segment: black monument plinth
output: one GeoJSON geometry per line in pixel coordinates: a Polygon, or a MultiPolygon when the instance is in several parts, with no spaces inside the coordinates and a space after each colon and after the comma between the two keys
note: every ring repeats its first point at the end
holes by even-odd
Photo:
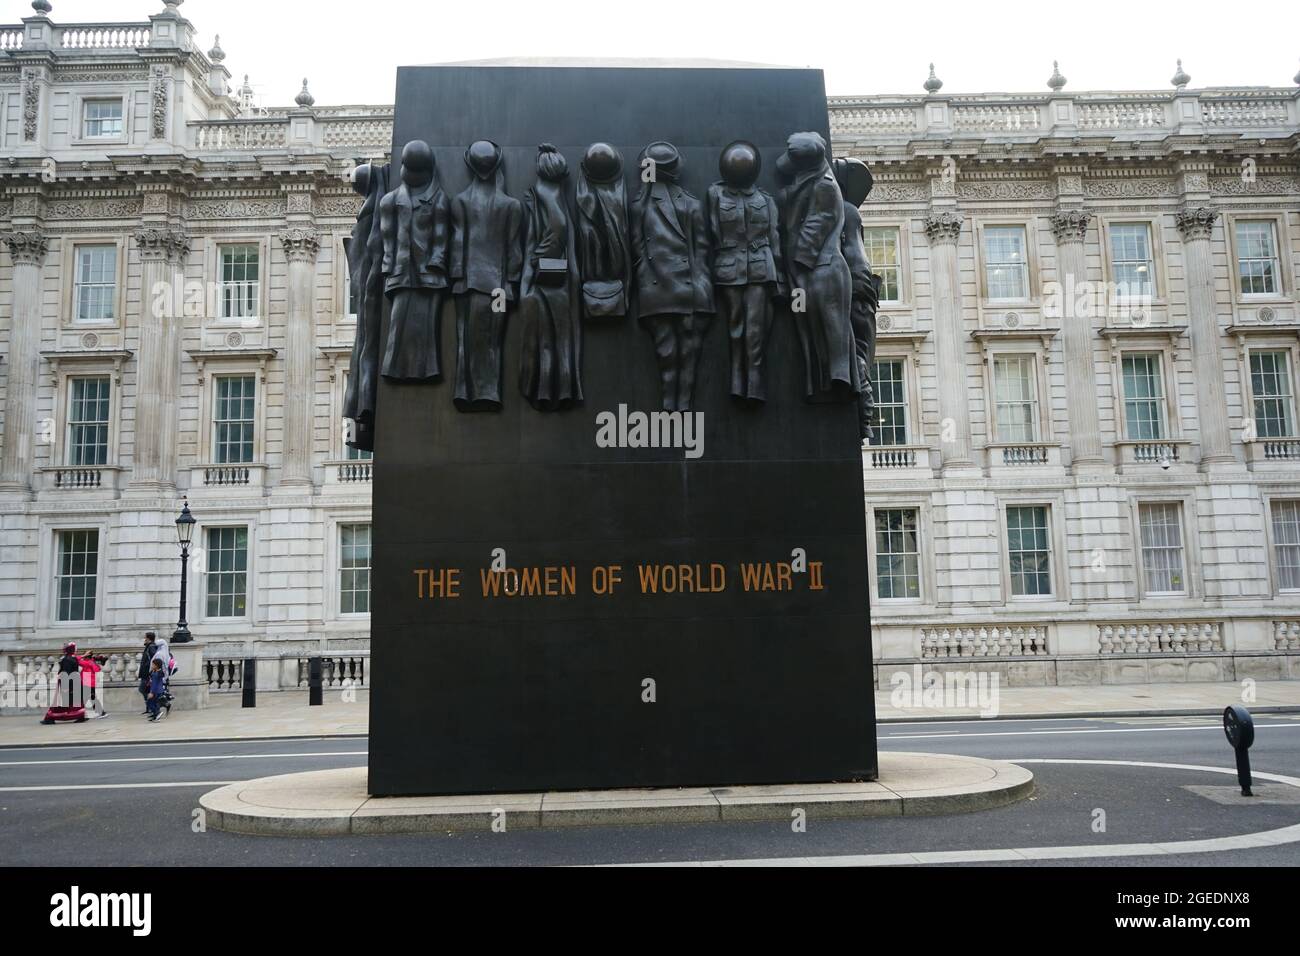
{"type": "MultiPolygon", "coordinates": [[[[660,386],[651,339],[635,316],[585,322],[583,406],[539,413],[520,396],[518,315],[507,332],[503,410],[465,413],[453,405],[454,367],[440,383],[379,384],[376,431],[369,782],[375,795],[772,783],[875,779],[876,758],[863,491],[856,405],[805,403],[798,343],[789,311],[779,311],[767,352],[767,403],[743,406],[729,395],[727,329],[719,317],[706,337],[693,411],[703,414],[703,453],[664,447],[600,447],[597,424],[612,419],[615,436],[633,413],[660,409],[660,386]]],[[[473,140],[493,139],[504,151],[507,193],[520,198],[534,181],[538,143],[555,143],[575,173],[589,143],[607,141],[622,151],[629,198],[641,187],[636,156],[651,141],[670,140],[683,156],[682,186],[701,199],[718,176],[719,152],[735,139],[749,139],[762,150],[761,188],[776,194],[775,163],[792,131],[829,132],[822,73],[812,70],[480,67],[404,67],[398,74],[393,160],[410,139],[431,144],[445,191],[454,196],[468,183],[464,152],[473,140]]],[[[442,355],[455,356],[455,307],[448,304],[441,324],[442,355]]]]}

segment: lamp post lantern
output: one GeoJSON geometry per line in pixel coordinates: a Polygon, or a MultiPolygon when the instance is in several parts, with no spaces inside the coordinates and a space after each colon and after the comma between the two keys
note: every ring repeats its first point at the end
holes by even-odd
{"type": "Polygon", "coordinates": [[[182,512],[175,521],[178,540],[181,550],[181,566],[179,620],[172,639],[174,643],[186,643],[192,641],[192,636],[188,627],[187,619],[187,571],[190,547],[196,522],[189,509],[187,499],[183,500],[182,512]]]}

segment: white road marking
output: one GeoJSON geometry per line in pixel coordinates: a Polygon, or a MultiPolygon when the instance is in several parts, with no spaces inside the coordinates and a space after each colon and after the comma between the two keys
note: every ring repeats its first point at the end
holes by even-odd
{"type": "Polygon", "coordinates": [[[192,782],[172,782],[113,784],[88,784],[8,787],[0,788],[1,793],[79,790],[97,790],[122,789],[196,787],[207,787],[224,786],[238,781],[196,781],[192,782]]]}
{"type": "MultiPolygon", "coordinates": [[[[1300,842],[1300,823],[1272,830],[1219,838],[1153,843],[1107,844],[951,851],[931,851],[833,856],[614,864],[621,867],[820,866],[881,866],[956,863],[1006,862],[1135,856],[1166,856],[1276,846],[1300,842]]],[[[1082,764],[1196,771],[1236,776],[1236,769],[1210,766],[1114,760],[1037,758],[1007,761],[1019,764],[1082,764]]],[[[1255,780],[1268,780],[1300,788],[1300,778],[1255,771],[1252,775],[1255,780]]]]}
{"type": "Polygon", "coordinates": [[[368,751],[350,751],[346,752],[311,752],[307,753],[241,754],[144,757],[112,758],[71,758],[60,760],[0,761],[0,766],[80,765],[112,763],[127,763],[134,762],[161,763],[173,761],[197,761],[247,759],[292,758],[356,756],[368,756],[368,751]]]}
{"type": "MultiPolygon", "coordinates": [[[[958,732],[927,734],[879,735],[880,740],[898,740],[1019,736],[1080,734],[1105,734],[1151,732],[1222,731],[1221,725],[1215,724],[1202,727],[1175,726],[1166,727],[1096,728],[985,732],[966,733],[958,732]]],[[[1300,730],[1300,724],[1256,724],[1256,729],[1274,728],[1300,730]]]]}

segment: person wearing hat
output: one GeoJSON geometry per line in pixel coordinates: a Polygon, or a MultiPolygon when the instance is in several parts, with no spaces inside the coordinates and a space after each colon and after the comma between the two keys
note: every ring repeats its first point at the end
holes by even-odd
{"type": "Polygon", "coordinates": [[[845,402],[856,398],[861,388],[854,338],[850,316],[852,280],[841,246],[844,223],[844,200],[828,161],[828,149],[824,138],[817,132],[792,133],[778,171],[791,181],[781,192],[784,252],[791,288],[793,317],[804,355],[806,398],[811,401],[845,402]]]}
{"type": "Polygon", "coordinates": [[[652,336],[661,380],[662,408],[667,411],[689,411],[692,407],[695,380],[702,343],[715,310],[709,263],[709,241],[701,202],[678,184],[682,160],[675,145],[662,141],[649,144],[640,155],[642,187],[633,209],[630,228],[639,317],[652,336]]]}
{"type": "Polygon", "coordinates": [[[764,354],[773,319],[775,299],[785,294],[784,274],[780,259],[779,214],[775,199],[755,185],[761,169],[761,155],[755,144],[738,140],[723,148],[718,163],[722,180],[709,187],[706,198],[706,217],[713,251],[712,276],[719,308],[727,323],[731,364],[730,387],[732,396],[743,401],[762,402],[766,400],[764,354]]]}

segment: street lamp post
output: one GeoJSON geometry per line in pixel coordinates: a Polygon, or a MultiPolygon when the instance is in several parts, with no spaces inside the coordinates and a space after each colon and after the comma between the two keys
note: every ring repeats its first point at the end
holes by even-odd
{"type": "Polygon", "coordinates": [[[186,643],[192,641],[192,636],[188,627],[187,619],[187,571],[190,547],[196,522],[188,507],[187,499],[183,499],[182,512],[176,520],[177,535],[181,550],[181,566],[179,620],[172,639],[174,643],[186,643]]]}

